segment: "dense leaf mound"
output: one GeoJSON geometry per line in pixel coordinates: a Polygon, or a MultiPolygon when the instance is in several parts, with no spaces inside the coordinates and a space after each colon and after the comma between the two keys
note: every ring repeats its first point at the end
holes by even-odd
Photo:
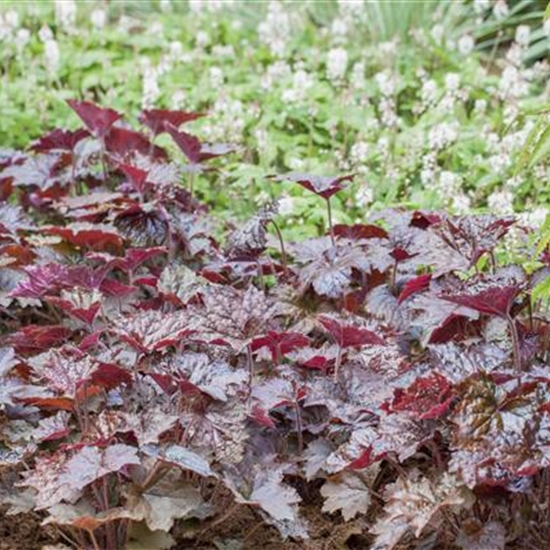
{"type": "Polygon", "coordinates": [[[16,473],[1,494],[11,513],[38,511],[80,548],[122,549],[129,538],[140,538],[156,548],[169,547],[176,522],[194,536],[223,520],[229,508],[248,507],[263,521],[276,527],[283,538],[307,539],[309,526],[300,508],[315,493],[325,514],[341,513],[345,521],[361,519],[373,550],[407,547],[503,548],[514,541],[548,542],[547,503],[550,456],[550,381],[548,320],[531,298],[531,290],[548,276],[547,252],[528,274],[520,266],[498,264],[498,246],[511,233],[528,243],[530,235],[511,219],[486,215],[455,217],[433,212],[387,211],[358,226],[332,225],[330,197],[344,190],[353,175],[326,177],[294,173],[276,177],[285,185],[300,184],[327,202],[329,227],[328,235],[296,243],[284,242],[277,225],[277,204],[269,204],[221,239],[224,229],[193,196],[193,175],[215,167],[216,158],[231,152],[230,146],[206,144],[180,127],[203,114],[156,110],[142,113],[143,132],[132,130],[119,113],[85,102],[69,101],[86,128],[74,132],[57,129],[35,142],[28,151],[0,156],[0,307],[3,347],[0,351],[0,464],[16,473]],[[166,132],[189,161],[185,166],[175,162],[153,141],[166,132]]]}

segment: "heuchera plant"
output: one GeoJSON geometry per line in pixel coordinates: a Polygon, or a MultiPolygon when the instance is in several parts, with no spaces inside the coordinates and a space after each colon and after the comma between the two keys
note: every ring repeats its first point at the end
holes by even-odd
{"type": "MultiPolygon", "coordinates": [[[[249,508],[260,520],[278,528],[282,538],[307,539],[310,529],[300,506],[320,503],[321,512],[356,522],[366,548],[473,548],[544,547],[550,538],[547,518],[550,456],[549,325],[529,296],[547,268],[528,274],[518,266],[498,266],[496,249],[514,222],[489,216],[454,217],[442,213],[387,210],[365,224],[333,226],[329,211],[329,235],[297,243],[284,243],[276,223],[276,205],[268,205],[220,241],[223,229],[183,184],[184,174],[196,174],[204,162],[219,163],[228,146],[208,146],[180,127],[203,114],[161,110],[142,112],[143,133],[131,129],[120,113],[85,102],[68,102],[87,128],[75,131],[55,129],[22,152],[3,153],[0,182],[0,292],[2,347],[0,351],[0,464],[14,473],[0,495],[9,513],[37,512],[74,548],[115,550],[138,538],[142,547],[169,548],[174,527],[195,541],[241,508],[249,508]],[[152,139],[168,132],[190,164],[176,164],[152,139]]],[[[328,201],[352,176],[329,178],[294,174],[280,177],[300,184],[328,201]]]]}

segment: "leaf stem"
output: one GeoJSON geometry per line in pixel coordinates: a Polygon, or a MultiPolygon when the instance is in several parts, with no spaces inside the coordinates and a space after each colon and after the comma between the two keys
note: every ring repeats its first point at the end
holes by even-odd
{"type": "Polygon", "coordinates": [[[336,357],[334,375],[334,382],[338,382],[339,369],[341,364],[342,359],[343,349],[341,346],[338,346],[338,352],[336,357]]]}
{"type": "Polygon", "coordinates": [[[273,220],[271,220],[271,222],[274,227],[278,237],[280,245],[281,257],[281,262],[282,262],[285,275],[288,273],[287,260],[286,251],[285,249],[283,237],[279,227],[277,223],[273,220]]]}
{"type": "Polygon", "coordinates": [[[88,530],[88,533],[91,539],[93,546],[94,550],[101,550],[101,548],[98,543],[97,539],[94,534],[92,529],[88,530]]]}
{"type": "Polygon", "coordinates": [[[166,464],[159,460],[155,464],[149,472],[144,480],[140,485],[140,489],[143,493],[150,487],[156,483],[164,476],[168,469],[166,464]],[[164,468],[167,468],[165,471],[164,468]]]}
{"type": "Polygon", "coordinates": [[[295,402],[296,426],[297,433],[298,449],[298,455],[301,456],[303,452],[303,429],[301,413],[300,406],[297,398],[295,402]]]}
{"type": "Polygon", "coordinates": [[[522,370],[522,365],[520,345],[519,336],[516,325],[514,320],[509,313],[505,316],[508,323],[513,346],[513,360],[515,369],[519,372],[522,370]]]}
{"type": "Polygon", "coordinates": [[[103,181],[106,186],[108,174],[105,156],[105,153],[106,155],[105,140],[103,136],[100,140],[101,148],[101,160],[103,175],[103,181]]]}
{"type": "Polygon", "coordinates": [[[247,361],[249,373],[249,388],[250,394],[252,391],[252,387],[254,375],[254,363],[253,359],[252,352],[250,345],[246,345],[247,357],[247,361]]]}
{"type": "Polygon", "coordinates": [[[194,191],[194,183],[195,175],[194,171],[192,171],[190,172],[189,181],[189,186],[190,200],[192,203],[194,191]]]}
{"type": "Polygon", "coordinates": [[[330,233],[331,241],[333,248],[337,247],[336,246],[334,232],[332,216],[332,210],[331,206],[330,197],[326,199],[326,200],[328,216],[328,221],[330,233]]]}

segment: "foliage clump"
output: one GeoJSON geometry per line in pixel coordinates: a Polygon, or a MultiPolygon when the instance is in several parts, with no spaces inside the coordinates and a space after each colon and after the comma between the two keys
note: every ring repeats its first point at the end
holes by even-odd
{"type": "MultiPolygon", "coordinates": [[[[0,305],[2,314],[0,464],[17,472],[17,479],[0,497],[12,513],[37,511],[78,548],[118,549],[134,538],[157,537],[156,547],[170,547],[176,522],[193,539],[224,519],[228,511],[246,507],[286,538],[307,539],[308,523],[300,508],[319,489],[323,514],[341,514],[345,521],[359,521],[373,548],[389,550],[398,546],[482,548],[488,539],[495,549],[528,541],[534,545],[550,541],[546,518],[550,453],[550,383],[548,318],[531,296],[533,289],[549,276],[548,252],[528,272],[518,265],[500,265],[498,248],[510,231],[528,234],[513,218],[487,215],[452,216],[443,212],[386,210],[364,224],[329,224],[326,236],[285,243],[277,227],[277,204],[267,205],[241,227],[227,231],[192,194],[193,174],[215,167],[216,157],[230,153],[230,146],[208,145],[179,127],[200,114],[169,111],[144,111],[140,119],[147,128],[136,132],[120,113],[86,102],[68,102],[86,127],[72,132],[56,128],[26,151],[3,155],[0,182],[0,305]],[[168,131],[189,162],[184,165],[173,161],[154,139],[168,131]]],[[[344,190],[351,176],[325,177],[292,174],[280,177],[282,185],[300,184],[326,200],[344,190]]]]}

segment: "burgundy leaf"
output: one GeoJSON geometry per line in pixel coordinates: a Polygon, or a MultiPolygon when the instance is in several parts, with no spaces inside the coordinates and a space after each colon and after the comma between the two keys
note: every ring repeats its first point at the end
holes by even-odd
{"type": "Polygon", "coordinates": [[[336,224],[333,228],[335,236],[355,240],[364,239],[381,238],[383,239],[388,238],[388,233],[382,228],[376,225],[362,224],[348,225],[340,224],[336,224]]]}
{"type": "Polygon", "coordinates": [[[291,172],[274,178],[278,181],[291,181],[297,183],[303,187],[324,198],[327,199],[341,190],[345,187],[344,183],[353,180],[355,174],[337,177],[327,177],[295,172],[291,172]]]}
{"type": "Polygon", "coordinates": [[[411,226],[420,228],[421,229],[426,229],[432,225],[436,224],[442,221],[442,217],[438,214],[432,212],[422,211],[415,211],[412,216],[410,224],[411,226]]]}
{"type": "Polygon", "coordinates": [[[138,132],[124,128],[112,127],[105,136],[105,149],[117,159],[126,159],[130,156],[138,154],[151,157],[158,160],[167,160],[167,153],[161,148],[152,144],[148,138],[142,134],[138,132]]]}
{"type": "Polygon", "coordinates": [[[463,315],[453,313],[449,316],[438,326],[430,333],[429,344],[443,344],[455,339],[459,340],[463,340],[469,335],[475,334],[479,322],[471,319],[463,315]]]}
{"type": "Polygon", "coordinates": [[[90,132],[97,138],[103,138],[109,131],[115,122],[123,116],[111,108],[102,108],[90,102],[86,101],[68,100],[68,104],[82,120],[90,132]]]}
{"type": "Polygon", "coordinates": [[[191,164],[200,164],[206,161],[226,154],[232,151],[231,147],[224,144],[212,145],[204,144],[196,137],[183,131],[179,131],[172,125],[168,123],[163,126],[187,158],[191,164]]]}
{"type": "Polygon", "coordinates": [[[252,352],[267,346],[271,353],[273,362],[275,363],[280,362],[281,358],[298,348],[308,346],[310,342],[308,338],[302,334],[289,332],[284,332],[268,331],[265,335],[254,339],[251,343],[252,352]]]}
{"type": "Polygon", "coordinates": [[[342,348],[353,347],[358,347],[366,345],[384,345],[384,340],[370,330],[356,326],[344,324],[332,317],[323,316],[318,319],[322,325],[331,335],[337,344],[342,348]]]}
{"type": "Polygon", "coordinates": [[[111,246],[118,248],[122,246],[123,239],[115,228],[104,224],[92,224],[84,222],[80,222],[67,225],[66,227],[52,226],[41,229],[45,234],[56,235],[76,246],[81,247],[87,247],[96,250],[101,250],[111,246]]]}
{"type": "Polygon", "coordinates": [[[91,292],[80,289],[75,289],[74,291],[63,293],[62,297],[51,296],[47,296],[46,299],[49,303],[53,304],[77,319],[91,326],[101,307],[102,301],[102,295],[98,292],[91,292]]]}
{"type": "Polygon", "coordinates": [[[145,189],[145,184],[147,179],[148,173],[147,171],[128,164],[123,163],[119,163],[118,167],[130,181],[134,187],[137,192],[143,193],[145,189]]]}
{"type": "Polygon", "coordinates": [[[488,286],[476,292],[476,288],[473,285],[468,294],[442,295],[440,297],[451,302],[467,307],[488,315],[495,315],[499,317],[506,318],[509,314],[515,299],[519,294],[521,290],[518,285],[508,286],[488,286]]]}
{"type": "Polygon", "coordinates": [[[31,146],[31,150],[41,153],[45,153],[51,151],[65,151],[72,152],[79,141],[90,136],[90,133],[84,129],[79,129],[75,131],[60,129],[58,128],[48,133],[40,138],[31,146]]]}
{"type": "Polygon", "coordinates": [[[47,294],[53,294],[59,292],[64,286],[67,274],[67,267],[60,264],[51,263],[41,265],[31,266],[25,269],[28,276],[26,280],[19,282],[15,288],[11,293],[11,297],[39,298],[47,294]]]}
{"type": "Polygon", "coordinates": [[[152,110],[143,110],[138,118],[140,122],[149,128],[155,136],[167,131],[164,125],[169,124],[177,129],[184,123],[206,116],[205,113],[179,111],[177,110],[150,109],[152,110]]]}
{"type": "Polygon", "coordinates": [[[95,386],[98,386],[109,390],[124,384],[131,384],[133,379],[129,371],[117,365],[109,363],[100,363],[95,369],[90,378],[91,383],[95,386]]]}
{"type": "Polygon", "coordinates": [[[86,254],[87,258],[104,262],[107,266],[120,268],[122,270],[127,273],[132,273],[141,265],[151,258],[166,253],[167,249],[163,247],[154,247],[150,248],[127,248],[124,257],[113,256],[106,253],[99,253],[91,252],[86,254]]]}
{"type": "Polygon", "coordinates": [[[445,414],[448,410],[454,398],[451,385],[445,377],[437,373],[433,373],[427,376],[418,378],[408,388],[404,389],[399,388],[395,390],[393,399],[389,405],[389,409],[394,412],[404,411],[421,420],[435,419],[445,414]]]}
{"type": "Polygon", "coordinates": [[[126,239],[130,242],[133,247],[150,247],[161,246],[167,243],[169,232],[169,225],[167,219],[160,211],[154,208],[145,208],[139,205],[130,208],[118,214],[114,221],[114,225],[126,239]]]}
{"type": "Polygon", "coordinates": [[[398,300],[399,305],[410,296],[428,289],[430,285],[430,283],[432,276],[431,274],[425,274],[417,277],[408,281],[404,286],[400,294],[398,300]]]}
{"type": "Polygon", "coordinates": [[[18,353],[34,353],[42,351],[55,346],[65,341],[71,336],[72,332],[69,328],[59,325],[50,325],[46,326],[34,325],[28,325],[21,328],[9,337],[10,344],[16,349],[18,353]]]}

